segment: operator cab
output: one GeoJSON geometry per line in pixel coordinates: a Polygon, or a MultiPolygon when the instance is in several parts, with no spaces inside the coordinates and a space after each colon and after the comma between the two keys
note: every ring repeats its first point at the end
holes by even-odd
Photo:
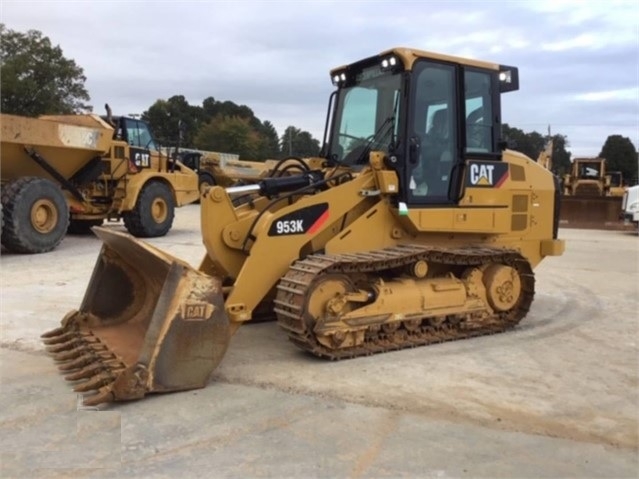
{"type": "Polygon", "coordinates": [[[158,145],[155,141],[147,123],[145,121],[133,118],[120,116],[109,117],[104,115],[102,118],[115,126],[114,139],[125,141],[132,147],[147,150],[152,150],[159,151],[158,145]]]}
{"type": "Polygon", "coordinates": [[[388,166],[396,170],[400,179],[400,200],[415,205],[458,203],[468,160],[500,161],[502,152],[500,147],[501,125],[500,93],[518,89],[518,72],[516,68],[408,49],[393,49],[382,54],[332,71],[332,81],[338,88],[332,97],[326,131],[324,153],[329,161],[358,168],[368,163],[369,151],[382,151],[387,154],[388,166]]]}
{"type": "Polygon", "coordinates": [[[107,115],[100,117],[114,127],[113,139],[126,142],[129,146],[129,156],[132,163],[137,169],[148,168],[152,167],[152,157],[159,155],[160,150],[158,145],[154,139],[147,123],[143,120],[122,116],[112,116],[110,110],[107,105],[107,115]]]}

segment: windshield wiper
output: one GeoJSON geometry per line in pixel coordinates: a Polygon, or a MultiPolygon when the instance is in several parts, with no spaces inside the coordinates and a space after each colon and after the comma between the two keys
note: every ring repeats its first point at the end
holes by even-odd
{"type": "Polygon", "coordinates": [[[375,143],[381,143],[388,134],[389,133],[394,131],[395,127],[395,116],[391,115],[385,119],[377,130],[370,138],[362,150],[360,154],[354,164],[360,164],[363,160],[371,151],[371,146],[375,143]],[[385,132],[382,134],[380,133],[385,132]]]}

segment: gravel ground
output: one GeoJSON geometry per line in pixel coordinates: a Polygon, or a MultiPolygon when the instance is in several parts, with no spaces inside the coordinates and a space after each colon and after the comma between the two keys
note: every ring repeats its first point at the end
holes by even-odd
{"type": "MultiPolygon", "coordinates": [[[[639,303],[639,239],[628,232],[562,229],[561,236],[568,241],[565,256],[546,259],[537,269],[537,293],[531,312],[518,328],[508,333],[340,362],[326,362],[307,356],[292,345],[274,322],[241,327],[207,389],[158,396],[97,411],[84,410],[43,350],[38,335],[56,326],[67,310],[78,307],[100,248],[98,238],[68,236],[55,251],[41,255],[23,256],[4,253],[0,259],[0,351],[3,394],[0,413],[2,477],[373,477],[638,477],[639,375],[638,355],[639,303]]],[[[149,241],[197,267],[204,251],[199,233],[199,206],[191,205],[178,210],[174,227],[167,236],[149,241]]],[[[124,230],[117,222],[108,227],[124,230]]]]}

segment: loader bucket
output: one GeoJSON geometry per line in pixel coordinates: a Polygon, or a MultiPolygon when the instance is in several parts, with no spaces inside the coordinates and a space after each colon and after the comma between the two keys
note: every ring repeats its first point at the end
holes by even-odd
{"type": "Polygon", "coordinates": [[[94,393],[84,398],[85,405],[142,398],[146,393],[177,391],[204,387],[211,373],[222,359],[230,339],[229,322],[225,312],[220,280],[193,269],[187,264],[129,235],[95,227],[94,231],[104,242],[79,311],[71,311],[64,317],[61,327],[42,335],[47,349],[69,381],[77,381],[74,391],[94,393]]]}

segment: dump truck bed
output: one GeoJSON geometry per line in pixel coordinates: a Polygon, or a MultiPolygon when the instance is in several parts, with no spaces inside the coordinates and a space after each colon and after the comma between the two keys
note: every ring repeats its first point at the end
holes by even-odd
{"type": "Polygon", "coordinates": [[[113,137],[113,127],[96,115],[73,115],[45,116],[38,118],[32,118],[13,115],[0,114],[1,134],[0,165],[1,178],[3,182],[26,176],[50,177],[36,162],[32,160],[26,150],[32,150],[42,157],[63,176],[68,179],[93,158],[107,153],[113,137]]]}

